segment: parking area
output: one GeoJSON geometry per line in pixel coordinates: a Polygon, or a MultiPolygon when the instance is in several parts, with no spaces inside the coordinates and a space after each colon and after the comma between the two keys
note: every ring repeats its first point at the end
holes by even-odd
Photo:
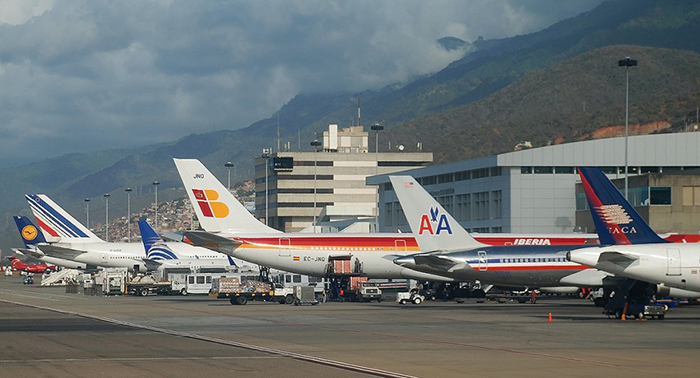
{"type": "Polygon", "coordinates": [[[23,373],[59,371],[72,376],[92,376],[90,368],[108,373],[147,374],[151,376],[191,376],[192,369],[213,374],[241,372],[240,376],[278,376],[280,371],[290,372],[289,376],[356,376],[360,375],[436,377],[573,376],[586,377],[601,374],[620,376],[657,375],[687,375],[695,373],[693,362],[700,346],[696,336],[700,330],[700,306],[688,306],[671,309],[665,320],[631,321],[623,322],[605,317],[589,302],[577,298],[541,296],[536,304],[504,303],[464,303],[428,301],[420,305],[401,305],[395,302],[349,303],[331,302],[314,306],[297,306],[272,303],[251,303],[245,306],[231,306],[228,301],[201,296],[93,297],[65,293],[62,287],[49,288],[24,286],[19,281],[3,277],[0,281],[0,323],[3,373],[25,366],[23,373]]]}

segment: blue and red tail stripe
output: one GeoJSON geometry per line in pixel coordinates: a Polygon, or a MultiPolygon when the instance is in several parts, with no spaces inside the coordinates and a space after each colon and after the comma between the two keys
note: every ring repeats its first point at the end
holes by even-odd
{"type": "Polygon", "coordinates": [[[33,194],[25,194],[25,197],[33,210],[38,214],[37,219],[44,218],[45,221],[42,230],[46,226],[55,228],[54,233],[61,234],[66,237],[79,238],[88,238],[88,236],[78,227],[66,218],[38,196],[33,194]]]}
{"type": "Polygon", "coordinates": [[[664,243],[668,242],[657,235],[600,169],[588,167],[579,167],[578,170],[589,205],[600,243],[604,245],[619,244],[626,245],[633,244],[664,243]]]}

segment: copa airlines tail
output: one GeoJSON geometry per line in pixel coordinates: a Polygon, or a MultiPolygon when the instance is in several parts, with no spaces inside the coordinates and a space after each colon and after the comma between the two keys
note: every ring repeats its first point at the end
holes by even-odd
{"type": "Polygon", "coordinates": [[[412,231],[422,252],[447,251],[462,251],[468,249],[477,248],[486,245],[477,241],[427,192],[410,176],[390,176],[391,182],[412,231]]]}
{"type": "Polygon", "coordinates": [[[156,261],[169,260],[177,260],[178,256],[173,252],[156,232],[145,220],[139,220],[138,224],[145,250],[145,255],[148,260],[156,261]]]}
{"type": "Polygon", "coordinates": [[[600,244],[604,245],[616,244],[621,245],[658,243],[669,243],[655,233],[600,169],[588,167],[579,167],[578,170],[589,205],[595,226],[599,236],[600,244]]]}
{"type": "Polygon", "coordinates": [[[30,248],[35,246],[40,243],[46,243],[46,240],[43,235],[36,227],[31,221],[30,219],[25,216],[14,216],[14,219],[21,237],[26,248],[30,248]]]}
{"type": "Polygon", "coordinates": [[[265,225],[255,218],[203,164],[198,159],[173,159],[185,187],[188,196],[192,203],[202,228],[208,232],[224,232],[233,234],[270,233],[278,233],[281,232],[265,225]]]}
{"type": "Polygon", "coordinates": [[[98,237],[87,228],[54,202],[47,196],[43,194],[25,194],[25,197],[34,215],[37,219],[39,226],[47,241],[52,242],[60,241],[71,242],[102,242],[103,240],[98,237]]]}

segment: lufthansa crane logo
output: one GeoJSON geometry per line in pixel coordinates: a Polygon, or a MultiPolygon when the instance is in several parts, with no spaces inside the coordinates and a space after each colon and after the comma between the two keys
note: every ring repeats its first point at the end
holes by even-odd
{"type": "Polygon", "coordinates": [[[24,226],[21,232],[23,238],[28,241],[34,240],[38,235],[38,231],[35,226],[31,225],[24,226]]]}
{"type": "Polygon", "coordinates": [[[451,235],[452,234],[452,230],[447,217],[445,214],[440,214],[439,209],[436,207],[430,209],[430,214],[423,214],[421,217],[419,230],[417,234],[422,235],[425,231],[431,235],[438,235],[444,232],[451,235]]]}
{"type": "Polygon", "coordinates": [[[223,218],[229,215],[229,209],[227,205],[222,202],[218,202],[219,196],[218,192],[214,190],[207,190],[193,189],[193,193],[196,199],[196,201],[205,217],[223,218]]]}

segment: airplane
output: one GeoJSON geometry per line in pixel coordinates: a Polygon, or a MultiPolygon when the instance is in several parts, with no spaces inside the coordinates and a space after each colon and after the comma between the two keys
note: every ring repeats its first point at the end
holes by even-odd
{"type": "Polygon", "coordinates": [[[432,281],[451,281],[450,278],[415,271],[392,264],[393,257],[419,252],[412,234],[344,234],[284,233],[259,222],[201,162],[195,159],[173,159],[203,230],[184,233],[196,245],[202,245],[253,263],[285,271],[319,277],[324,277],[333,273],[362,275],[370,278],[409,279],[432,281]]]}
{"type": "Polygon", "coordinates": [[[695,291],[700,291],[700,245],[694,243],[688,244],[670,243],[657,235],[600,169],[581,166],[578,170],[593,218],[601,242],[601,246],[572,250],[567,255],[568,260],[596,268],[617,275],[647,282],[656,283],[659,289],[672,288],[695,291]]]}
{"type": "Polygon", "coordinates": [[[193,246],[185,243],[173,242],[166,243],[178,259],[147,259],[142,243],[106,242],[98,237],[44,194],[26,194],[25,196],[47,242],[38,244],[37,248],[47,255],[58,258],[76,261],[94,267],[125,267],[140,273],[164,268],[188,266],[192,269],[213,268],[234,269],[237,265],[235,260],[229,256],[200,247],[193,246]]]}
{"type": "MultiPolygon", "coordinates": [[[[286,233],[274,229],[258,221],[198,159],[174,159],[174,161],[203,231],[189,231],[184,234],[196,245],[203,246],[258,264],[286,271],[320,277],[339,272],[337,268],[344,264],[343,272],[363,275],[372,278],[406,278],[427,281],[453,281],[449,277],[402,268],[390,262],[397,257],[419,252],[415,237],[411,234],[320,234],[286,233]]],[[[529,245],[556,244],[571,237],[581,244],[587,242],[586,235],[575,234],[558,239],[518,235],[493,234],[478,236],[479,240],[496,243],[529,245]]]]}
{"type": "Polygon", "coordinates": [[[25,216],[13,216],[19,232],[24,244],[24,248],[13,248],[16,254],[27,255],[40,260],[46,263],[68,268],[85,270],[97,268],[95,267],[89,267],[87,264],[76,262],[72,260],[57,258],[44,254],[38,246],[43,243],[45,244],[46,240],[43,235],[30,220],[25,216]]]}
{"type": "Polygon", "coordinates": [[[534,245],[494,246],[482,243],[476,240],[426,191],[410,176],[390,176],[390,180],[409,224],[422,253],[401,257],[394,260],[396,264],[420,271],[447,276],[459,281],[476,281],[506,287],[550,289],[557,292],[569,286],[572,291],[582,287],[593,287],[611,284],[609,274],[566,260],[566,253],[572,249],[580,248],[580,245],[534,245]]]}
{"type": "Polygon", "coordinates": [[[10,256],[6,257],[11,261],[12,268],[19,271],[23,271],[29,273],[43,273],[49,271],[55,271],[59,268],[54,265],[49,265],[44,263],[40,264],[27,264],[21,261],[18,257],[14,256],[10,256]]]}

